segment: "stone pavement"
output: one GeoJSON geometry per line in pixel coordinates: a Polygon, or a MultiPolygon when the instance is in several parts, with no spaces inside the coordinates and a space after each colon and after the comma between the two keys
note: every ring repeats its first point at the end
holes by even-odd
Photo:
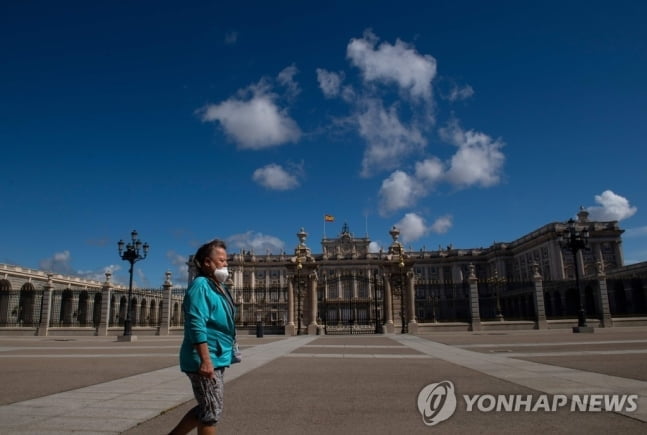
{"type": "MultiPolygon", "coordinates": [[[[611,429],[619,433],[646,433],[647,425],[647,328],[596,329],[595,334],[572,334],[570,330],[512,331],[493,333],[434,333],[419,335],[256,337],[240,336],[244,361],[225,370],[225,411],[218,429],[219,434],[314,434],[334,432],[378,434],[427,433],[437,430],[447,433],[546,433],[607,433],[611,429]],[[454,414],[433,426],[426,426],[418,409],[418,395],[425,386],[451,380],[456,390],[457,405],[454,414]],[[613,395],[636,395],[636,410],[621,405],[616,412],[571,410],[570,404],[563,405],[555,399],[589,398],[596,394],[604,395],[600,403],[613,395]],[[488,410],[490,398],[522,398],[518,410],[488,410]],[[550,403],[560,403],[554,410],[541,404],[542,396],[550,403]],[[538,406],[536,413],[525,408],[527,402],[538,406]],[[479,410],[477,397],[484,399],[479,410]],[[473,409],[469,411],[467,400],[472,401],[473,409]]],[[[165,434],[193,404],[189,383],[176,364],[180,337],[141,337],[133,343],[116,342],[115,337],[0,337],[0,434],[165,434]]]]}

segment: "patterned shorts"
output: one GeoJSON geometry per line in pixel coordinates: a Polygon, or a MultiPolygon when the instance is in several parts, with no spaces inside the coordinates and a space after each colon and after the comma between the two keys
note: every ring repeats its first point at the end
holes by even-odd
{"type": "Polygon", "coordinates": [[[190,379],[193,391],[198,404],[194,409],[198,420],[204,425],[213,426],[219,421],[223,408],[224,382],[224,369],[221,368],[214,371],[215,378],[208,378],[196,373],[186,373],[190,379]]]}

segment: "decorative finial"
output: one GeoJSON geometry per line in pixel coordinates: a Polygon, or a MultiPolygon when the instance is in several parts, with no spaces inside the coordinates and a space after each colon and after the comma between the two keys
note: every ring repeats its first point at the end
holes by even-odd
{"type": "Polygon", "coordinates": [[[302,226],[297,234],[296,234],[299,240],[299,245],[301,246],[305,246],[305,241],[308,235],[308,232],[307,234],[302,226]]]}
{"type": "Polygon", "coordinates": [[[390,231],[389,232],[393,240],[393,242],[397,242],[397,240],[400,234],[400,230],[394,225],[390,231]]]}

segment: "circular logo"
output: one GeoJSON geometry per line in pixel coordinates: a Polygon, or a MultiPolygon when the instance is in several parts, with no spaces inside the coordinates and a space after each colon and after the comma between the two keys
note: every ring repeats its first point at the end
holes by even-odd
{"type": "Polygon", "coordinates": [[[441,381],[441,382],[430,384],[426,386],[419,392],[417,403],[419,412],[421,413],[424,424],[428,426],[432,426],[446,420],[452,416],[456,409],[456,397],[453,383],[450,381],[441,381]]]}

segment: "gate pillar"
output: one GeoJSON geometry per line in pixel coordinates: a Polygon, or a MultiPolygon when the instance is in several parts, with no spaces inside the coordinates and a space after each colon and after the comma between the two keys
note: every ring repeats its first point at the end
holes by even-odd
{"type": "Polygon", "coordinates": [[[294,293],[294,281],[295,277],[293,275],[292,279],[288,279],[288,320],[287,324],[285,328],[285,335],[290,336],[296,335],[296,331],[294,317],[295,308],[294,293]]]}
{"type": "Polygon", "coordinates": [[[45,285],[41,302],[41,315],[39,321],[39,325],[37,329],[37,336],[47,336],[51,315],[52,297],[53,291],[52,274],[48,274],[48,280],[46,285],[45,285]]]}
{"type": "Polygon", "coordinates": [[[606,277],[603,264],[600,260],[596,264],[597,273],[598,289],[597,295],[601,313],[600,322],[600,327],[613,327],[613,322],[610,311],[609,301],[606,277]]]}
{"type": "Polygon", "coordinates": [[[319,327],[317,323],[317,313],[318,309],[317,292],[317,287],[318,277],[316,271],[313,271],[308,277],[309,288],[308,290],[310,301],[310,316],[309,323],[307,327],[307,333],[310,335],[315,335],[317,332],[319,327]]]}
{"type": "Polygon", "coordinates": [[[385,285],[384,294],[384,312],[385,316],[384,333],[395,333],[395,327],[393,319],[393,306],[392,299],[393,297],[391,284],[390,279],[390,273],[384,273],[384,287],[385,285]]]}
{"type": "Polygon", "coordinates": [[[111,301],[112,287],[111,278],[112,272],[105,272],[106,280],[102,288],[101,293],[102,293],[101,300],[101,309],[100,320],[99,325],[97,329],[97,336],[107,336],[109,327],[111,307],[111,301]]]}
{"type": "Polygon", "coordinates": [[[471,316],[471,324],[470,331],[481,331],[481,323],[479,305],[478,285],[478,281],[475,272],[475,268],[473,264],[469,264],[469,275],[468,279],[469,287],[469,297],[471,316]]]}
{"type": "Polygon", "coordinates": [[[547,329],[548,325],[547,324],[543,286],[543,279],[539,271],[539,265],[535,262],[532,267],[533,267],[533,278],[535,289],[534,296],[535,304],[535,309],[536,329],[547,329]]]}

